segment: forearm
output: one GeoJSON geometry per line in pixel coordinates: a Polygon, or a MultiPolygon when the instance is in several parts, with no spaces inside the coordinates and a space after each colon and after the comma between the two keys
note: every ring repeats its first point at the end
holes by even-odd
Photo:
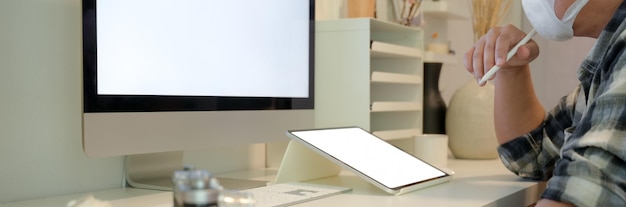
{"type": "Polygon", "coordinates": [[[509,69],[499,71],[494,81],[495,87],[494,119],[497,139],[502,144],[527,133],[539,126],[543,122],[545,115],[545,111],[538,99],[535,93],[529,68],[527,65],[522,68],[516,69],[509,69]]]}
{"type": "Polygon", "coordinates": [[[535,206],[536,207],[574,207],[572,204],[555,201],[546,199],[540,199],[535,206]]]}

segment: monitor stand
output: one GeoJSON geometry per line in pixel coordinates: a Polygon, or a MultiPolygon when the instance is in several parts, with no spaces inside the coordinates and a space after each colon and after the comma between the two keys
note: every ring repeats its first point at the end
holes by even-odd
{"type": "Polygon", "coordinates": [[[176,151],[172,152],[153,153],[134,155],[129,155],[125,157],[124,175],[126,179],[127,186],[137,188],[157,190],[172,190],[172,180],[171,176],[174,171],[183,169],[183,151],[176,151]]]}
{"type": "Polygon", "coordinates": [[[342,168],[326,158],[325,158],[303,145],[295,141],[291,140],[288,145],[274,182],[274,184],[292,182],[300,182],[313,180],[330,177],[338,176],[342,168]]]}
{"type": "MultiPolygon", "coordinates": [[[[124,174],[126,182],[126,186],[144,189],[170,191],[173,189],[172,180],[173,171],[184,170],[183,159],[184,151],[175,151],[173,152],[168,152],[154,153],[135,155],[128,155],[125,159],[124,174]]],[[[230,178],[223,178],[218,176],[217,178],[220,185],[226,189],[237,190],[263,186],[267,185],[267,182],[255,180],[230,178]]]]}

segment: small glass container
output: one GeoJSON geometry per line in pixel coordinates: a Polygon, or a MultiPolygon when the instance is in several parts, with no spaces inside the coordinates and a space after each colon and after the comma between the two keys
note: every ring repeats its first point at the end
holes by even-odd
{"type": "Polygon", "coordinates": [[[173,187],[173,195],[174,207],[216,207],[218,202],[218,197],[222,189],[217,180],[213,175],[206,171],[200,170],[187,169],[180,171],[175,171],[172,177],[173,187]]]}

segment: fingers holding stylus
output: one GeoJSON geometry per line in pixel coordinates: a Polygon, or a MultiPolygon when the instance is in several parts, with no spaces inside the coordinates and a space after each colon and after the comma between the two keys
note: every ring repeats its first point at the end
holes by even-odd
{"type": "Polygon", "coordinates": [[[506,68],[517,67],[526,65],[536,58],[539,53],[539,49],[536,43],[531,38],[537,33],[533,30],[527,34],[515,27],[511,25],[504,27],[499,38],[498,45],[495,53],[497,59],[496,64],[502,68],[506,68]],[[519,44],[519,48],[517,48],[513,56],[507,58],[509,51],[519,44]]]}
{"type": "Polygon", "coordinates": [[[484,76],[495,63],[497,59],[495,53],[498,46],[498,38],[500,34],[500,28],[496,27],[497,28],[492,28],[489,32],[476,41],[475,45],[466,53],[465,58],[465,65],[468,71],[473,74],[477,82],[484,76]]]}
{"type": "Polygon", "coordinates": [[[494,27],[486,34],[476,41],[475,45],[465,54],[465,66],[468,72],[472,73],[480,86],[486,83],[479,81],[486,75],[494,75],[489,77],[490,80],[495,77],[495,71],[488,74],[490,70],[497,69],[513,68],[526,65],[535,58],[536,58],[539,52],[538,48],[535,42],[531,40],[518,48],[514,48],[520,41],[524,41],[526,34],[513,26],[510,25],[502,27],[494,27]],[[509,52],[514,49],[513,53],[509,52]]]}

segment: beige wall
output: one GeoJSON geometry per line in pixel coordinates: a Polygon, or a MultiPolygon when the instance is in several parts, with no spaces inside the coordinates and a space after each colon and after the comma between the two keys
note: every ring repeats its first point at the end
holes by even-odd
{"type": "MultiPolygon", "coordinates": [[[[540,46],[540,55],[531,65],[533,80],[537,95],[544,106],[547,110],[551,110],[558,102],[561,97],[566,95],[574,89],[579,82],[577,78],[577,70],[580,64],[596,41],[596,39],[580,37],[576,37],[571,40],[564,42],[559,42],[546,40],[537,35],[534,39],[540,46]]],[[[530,24],[526,23],[525,28],[530,31],[530,24]]]]}
{"type": "Polygon", "coordinates": [[[122,158],[94,159],[88,158],[82,153],[81,136],[81,44],[80,21],[81,15],[80,0],[1,0],[0,5],[0,185],[0,203],[40,197],[116,187],[122,186],[122,158]]]}

